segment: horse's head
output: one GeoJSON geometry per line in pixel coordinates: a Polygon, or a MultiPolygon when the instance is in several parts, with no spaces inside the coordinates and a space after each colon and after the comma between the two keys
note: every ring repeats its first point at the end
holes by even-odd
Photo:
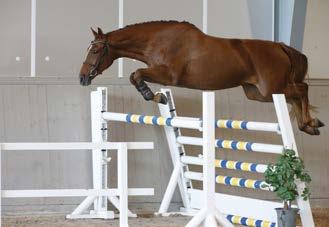
{"type": "Polygon", "coordinates": [[[87,55],[85,60],[81,68],[79,76],[80,84],[84,86],[88,86],[95,77],[100,74],[112,64],[114,60],[114,56],[112,56],[110,49],[110,45],[105,34],[104,35],[102,31],[99,27],[97,32],[91,28],[93,34],[95,38],[91,43],[88,49],[87,55]]]}

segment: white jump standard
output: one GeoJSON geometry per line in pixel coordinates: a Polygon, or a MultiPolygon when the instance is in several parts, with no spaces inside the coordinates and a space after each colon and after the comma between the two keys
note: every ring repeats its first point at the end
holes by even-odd
{"type": "Polygon", "coordinates": [[[203,203],[201,209],[186,226],[189,227],[195,227],[199,226],[203,221],[205,226],[210,227],[217,226],[216,219],[218,223],[225,227],[233,227],[233,225],[217,210],[214,198],[215,196],[215,184],[214,180],[215,176],[215,128],[214,124],[215,116],[215,103],[214,92],[203,92],[203,109],[202,107],[203,113],[202,129],[203,131],[202,145],[203,151],[203,172],[204,176],[203,183],[203,203]]]}
{"type": "MultiPolygon", "coordinates": [[[[159,104],[161,116],[153,116],[133,114],[106,112],[103,113],[103,118],[110,121],[117,121],[131,123],[164,126],[170,152],[174,167],[173,171],[171,176],[158,213],[163,214],[167,214],[171,199],[178,184],[184,207],[181,209],[180,213],[185,214],[195,214],[197,210],[201,210],[199,214],[189,223],[189,226],[195,226],[199,223],[207,216],[206,223],[211,226],[215,221],[215,217],[223,223],[229,225],[219,214],[221,211],[229,222],[236,224],[264,227],[268,226],[272,227],[276,226],[277,217],[274,209],[281,206],[281,203],[238,196],[219,193],[214,193],[210,202],[209,197],[204,198],[205,194],[212,194],[212,186],[216,183],[232,186],[248,188],[258,190],[270,190],[267,188],[262,188],[265,182],[261,180],[246,179],[232,176],[212,175],[214,172],[209,171],[214,167],[230,169],[238,171],[244,171],[264,173],[268,165],[256,163],[250,163],[241,161],[227,160],[216,160],[214,156],[204,151],[204,154],[197,157],[186,156],[184,145],[211,146],[204,143],[212,140],[212,134],[205,132],[207,121],[211,118],[211,127],[247,130],[251,130],[276,133],[282,137],[283,145],[261,143],[232,140],[215,139],[209,143],[214,145],[207,150],[216,148],[224,149],[228,149],[241,152],[262,152],[274,154],[281,154],[284,148],[290,148],[297,151],[285,99],[283,95],[273,95],[275,107],[278,119],[278,123],[247,121],[225,120],[219,120],[215,121],[211,115],[207,117],[203,117],[204,121],[198,118],[184,117],[178,117],[176,113],[174,102],[170,89],[161,89],[162,93],[166,94],[168,101],[167,105],[159,104]],[[180,128],[196,129],[203,132],[203,138],[181,136],[180,128]],[[203,165],[203,173],[194,172],[189,170],[189,164],[196,165],[203,165]],[[192,180],[203,181],[204,187],[204,191],[193,188],[192,180]],[[210,209],[202,209],[208,201],[210,209]],[[212,202],[217,206],[213,208],[212,202]],[[205,154],[211,156],[205,158],[205,154]],[[206,174],[210,173],[210,177],[206,174]],[[217,208],[219,212],[215,211],[217,208]]],[[[302,225],[312,227],[314,224],[309,202],[298,198],[297,205],[300,210],[302,225]]],[[[204,106],[203,113],[205,113],[209,107],[204,106]]]]}
{"type": "MultiPolygon", "coordinates": [[[[202,146],[202,138],[181,136],[179,128],[164,126],[168,143],[174,166],[174,168],[158,213],[167,213],[172,196],[177,184],[183,199],[183,203],[184,207],[181,211],[189,213],[195,212],[195,209],[202,209],[203,205],[201,190],[194,189],[191,180],[204,181],[206,177],[204,173],[201,173],[189,171],[188,164],[201,165],[203,156],[196,157],[186,156],[184,146],[185,144],[198,146],[202,146]]],[[[281,154],[284,148],[294,149],[298,155],[287,107],[284,95],[273,95],[274,103],[278,119],[278,123],[259,122],[228,120],[216,120],[216,127],[246,130],[252,130],[268,132],[274,132],[282,137],[283,145],[279,145],[219,139],[215,141],[215,146],[222,149],[228,149],[237,151],[254,152],[263,152],[277,154],[281,154]]],[[[220,212],[226,214],[226,218],[232,223],[253,226],[276,226],[277,217],[274,208],[283,206],[280,203],[219,193],[213,198],[220,212]]],[[[235,177],[217,175],[215,179],[216,183],[239,187],[243,187],[258,190],[269,190],[261,186],[265,184],[265,182],[258,180],[247,179],[235,177]]],[[[267,166],[263,164],[226,160],[214,160],[213,161],[216,167],[223,168],[227,168],[239,171],[252,171],[262,173],[265,171],[267,166]]],[[[299,198],[297,202],[301,217],[303,226],[314,226],[314,224],[309,202],[299,198]]],[[[170,117],[174,118],[176,114],[174,103],[170,89],[162,89],[161,92],[165,93],[169,101],[167,105],[159,105],[160,112],[163,117],[170,117]]]]}

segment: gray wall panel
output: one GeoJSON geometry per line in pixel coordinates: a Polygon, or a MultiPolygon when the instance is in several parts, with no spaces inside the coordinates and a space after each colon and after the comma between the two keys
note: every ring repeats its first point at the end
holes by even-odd
{"type": "MultiPolygon", "coordinates": [[[[197,27],[202,28],[202,1],[196,1],[182,0],[178,1],[172,0],[167,1],[157,0],[150,1],[148,0],[141,0],[137,1],[131,0],[124,0],[124,24],[131,24],[143,22],[147,21],[162,20],[169,20],[188,21],[196,25],[197,27]]],[[[128,76],[137,69],[145,67],[145,64],[128,59],[124,59],[124,75],[128,76]]]]}
{"type": "Polygon", "coordinates": [[[209,17],[208,22],[208,30],[209,34],[222,37],[231,38],[229,37],[242,38],[252,38],[252,34],[251,29],[249,17],[247,1],[243,0],[238,0],[234,1],[228,0],[223,0],[221,1],[209,1],[209,6],[208,13],[209,17]]]}
{"type": "Polygon", "coordinates": [[[28,75],[30,70],[30,11],[28,10],[30,7],[30,1],[12,0],[1,0],[0,5],[0,20],[1,34],[0,69],[0,75],[28,75]],[[21,61],[17,62],[15,59],[16,55],[21,57],[21,61]]]}
{"type": "MultiPolygon", "coordinates": [[[[90,141],[90,107],[90,100],[88,99],[89,95],[89,89],[84,89],[77,86],[50,86],[47,90],[47,94],[49,126],[49,141],[56,142],[63,142],[70,141],[74,142],[83,141],[90,141]]],[[[52,152],[50,155],[52,159],[56,160],[51,167],[55,170],[52,175],[53,179],[52,180],[56,187],[69,188],[76,188],[88,186],[91,186],[91,166],[90,159],[91,155],[90,151],[60,151],[58,152],[52,152]]]]}
{"type": "MultiPolygon", "coordinates": [[[[1,109],[6,111],[2,113],[4,120],[2,126],[5,130],[4,140],[10,142],[23,142],[38,141],[43,142],[47,141],[47,117],[45,93],[45,86],[28,86],[18,85],[20,86],[1,87],[4,102],[1,109]]],[[[49,187],[49,180],[48,176],[51,171],[49,168],[49,153],[46,151],[6,151],[3,155],[4,170],[3,174],[4,174],[3,184],[4,188],[13,189],[21,189],[44,188],[49,187]]],[[[8,201],[9,204],[24,203],[28,203],[29,199],[24,199],[20,201],[8,201]]],[[[43,198],[35,199],[35,202],[42,204],[43,198]]],[[[8,202],[5,199],[4,204],[8,202]]]]}
{"type": "MultiPolygon", "coordinates": [[[[118,20],[118,13],[117,11],[118,5],[117,1],[99,0],[96,2],[84,0],[75,0],[71,1],[59,0],[55,1],[49,0],[38,1],[37,36],[37,75],[78,75],[81,65],[84,59],[87,48],[90,42],[94,38],[89,28],[98,26],[103,28],[104,32],[112,30],[117,28],[118,20]],[[47,55],[51,58],[49,62],[44,60],[47,55]]],[[[116,63],[112,68],[104,74],[116,74],[116,63]]]]}
{"type": "Polygon", "coordinates": [[[251,30],[253,37],[254,38],[261,39],[272,40],[272,13],[273,9],[272,4],[272,0],[265,1],[263,0],[247,0],[249,15],[251,30]]]}

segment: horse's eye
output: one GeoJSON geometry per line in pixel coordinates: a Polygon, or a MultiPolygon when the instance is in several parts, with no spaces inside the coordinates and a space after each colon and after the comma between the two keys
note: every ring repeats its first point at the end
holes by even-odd
{"type": "Polygon", "coordinates": [[[99,51],[95,50],[94,49],[93,54],[97,54],[98,52],[99,51]]]}

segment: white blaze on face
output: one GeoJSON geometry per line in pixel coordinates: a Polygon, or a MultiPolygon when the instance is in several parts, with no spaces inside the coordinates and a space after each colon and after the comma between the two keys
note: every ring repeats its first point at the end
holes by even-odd
{"type": "Polygon", "coordinates": [[[86,59],[93,45],[91,43],[87,50],[85,58],[86,59]]]}

